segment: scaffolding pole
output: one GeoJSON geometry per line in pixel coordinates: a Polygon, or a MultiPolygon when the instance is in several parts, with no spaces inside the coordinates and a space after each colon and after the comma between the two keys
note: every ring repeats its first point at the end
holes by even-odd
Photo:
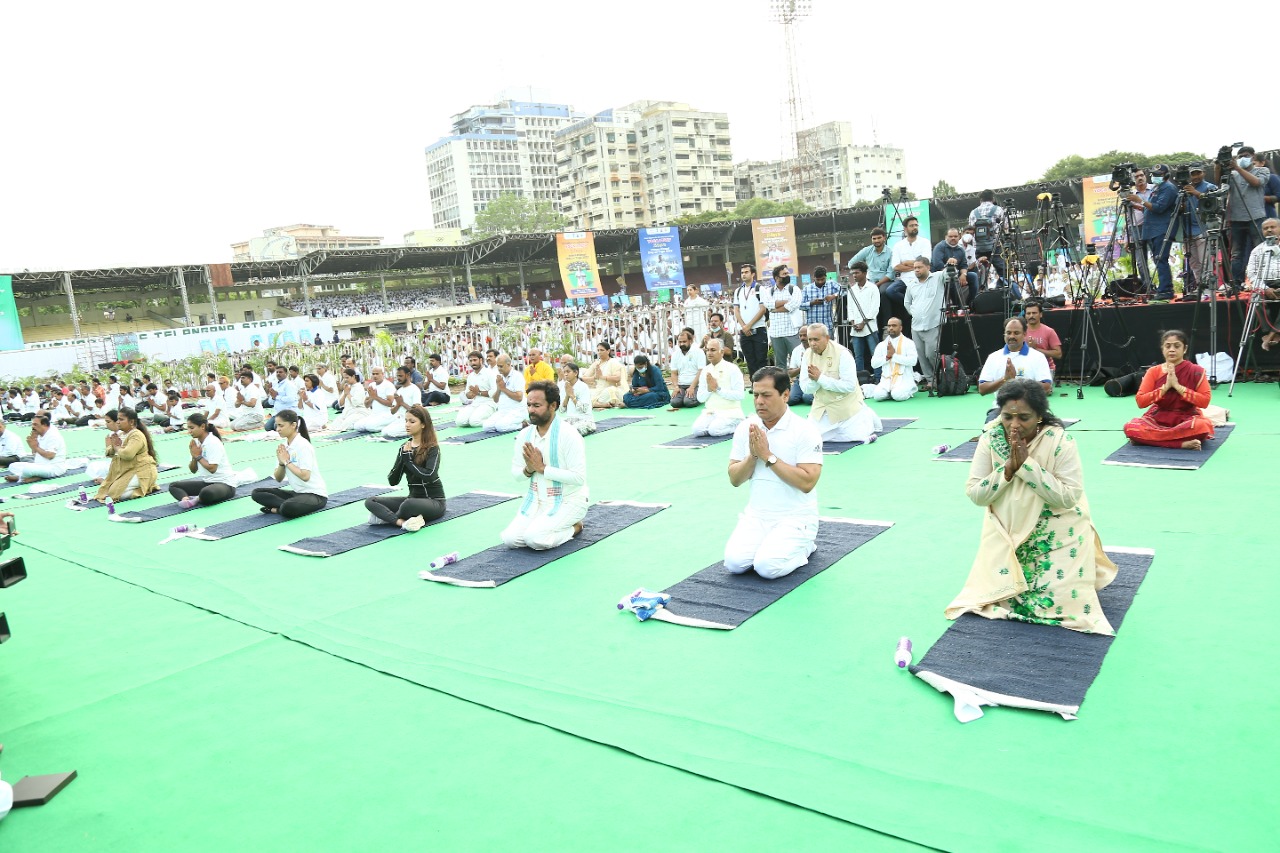
{"type": "Polygon", "coordinates": [[[209,266],[205,264],[204,271],[204,275],[205,281],[208,291],[210,307],[210,313],[209,322],[212,324],[217,324],[221,321],[218,313],[215,293],[212,281],[212,275],[209,266]]]}
{"type": "Polygon", "coordinates": [[[68,301],[74,336],[79,339],[82,335],[79,315],[72,288],[72,281],[70,273],[64,271],[62,274],[64,291],[68,301]]]}
{"type": "Polygon", "coordinates": [[[182,314],[185,326],[191,326],[191,312],[185,280],[184,274],[181,268],[175,268],[173,274],[180,294],[182,309],[182,314]]]}

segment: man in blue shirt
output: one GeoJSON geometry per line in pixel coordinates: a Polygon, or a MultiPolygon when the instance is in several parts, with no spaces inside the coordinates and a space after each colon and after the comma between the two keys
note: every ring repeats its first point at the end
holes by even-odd
{"type": "Polygon", "coordinates": [[[274,401],[273,416],[267,420],[264,426],[265,430],[270,431],[275,429],[276,415],[283,411],[292,411],[297,412],[299,401],[298,382],[289,378],[287,369],[283,366],[277,366],[275,378],[268,393],[274,401]]]}
{"type": "Polygon", "coordinates": [[[1132,191],[1128,197],[1132,203],[1142,205],[1145,212],[1143,219],[1141,237],[1147,248],[1147,254],[1155,259],[1157,275],[1157,288],[1152,302],[1169,302],[1174,296],[1169,256],[1172,240],[1166,241],[1166,235],[1177,205],[1178,190],[1167,178],[1171,169],[1166,165],[1160,165],[1152,169],[1150,173],[1155,185],[1150,197],[1145,200],[1132,191]]]}
{"type": "Polygon", "coordinates": [[[816,266],[812,273],[812,281],[803,287],[803,302],[808,323],[822,323],[830,328],[832,324],[832,305],[839,295],[839,285],[833,280],[828,280],[826,267],[816,266]]]}
{"type": "Polygon", "coordinates": [[[977,287],[977,273],[969,270],[966,249],[960,245],[961,234],[959,228],[951,227],[947,232],[944,240],[934,247],[931,259],[931,270],[935,272],[944,271],[949,266],[956,267],[958,279],[954,288],[948,287],[948,300],[961,307],[970,306],[977,287]]]}
{"type": "Polygon", "coordinates": [[[851,270],[854,263],[861,262],[867,265],[867,281],[876,287],[880,294],[881,316],[876,322],[876,328],[880,328],[887,320],[886,314],[890,312],[884,290],[897,279],[897,274],[892,267],[892,251],[887,245],[887,233],[883,227],[876,227],[871,230],[871,245],[863,248],[849,260],[847,267],[851,270]]]}
{"type": "Polygon", "coordinates": [[[1216,185],[1205,180],[1203,167],[1195,167],[1190,170],[1190,182],[1182,188],[1187,194],[1190,225],[1190,234],[1183,235],[1183,245],[1186,268],[1184,279],[1184,292],[1210,283],[1205,280],[1206,238],[1202,232],[1202,225],[1199,219],[1199,197],[1205,193],[1217,189],[1216,185]]]}

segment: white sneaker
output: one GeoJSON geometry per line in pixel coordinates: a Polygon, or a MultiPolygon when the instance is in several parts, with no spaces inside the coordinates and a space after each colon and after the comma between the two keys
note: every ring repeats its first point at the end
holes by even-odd
{"type": "Polygon", "coordinates": [[[415,532],[421,529],[425,526],[425,519],[421,516],[414,516],[404,521],[402,525],[402,529],[408,532],[415,532]]]}

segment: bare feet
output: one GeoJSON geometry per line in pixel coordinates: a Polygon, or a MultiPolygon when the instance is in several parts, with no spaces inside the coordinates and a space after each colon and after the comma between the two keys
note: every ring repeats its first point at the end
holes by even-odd
{"type": "Polygon", "coordinates": [[[581,522],[577,522],[579,523],[575,523],[573,530],[573,536],[570,538],[576,538],[581,534],[583,530],[583,526],[581,522]]]}
{"type": "Polygon", "coordinates": [[[1197,439],[1198,440],[1190,440],[1182,442],[1182,449],[1199,450],[1203,447],[1201,441],[1197,439]]]}

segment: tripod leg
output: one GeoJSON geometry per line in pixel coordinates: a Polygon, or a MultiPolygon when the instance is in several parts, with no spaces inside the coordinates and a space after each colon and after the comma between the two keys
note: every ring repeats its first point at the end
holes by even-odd
{"type": "Polygon", "coordinates": [[[1232,396],[1237,377],[1244,373],[1246,366],[1244,362],[1246,355],[1250,350],[1249,346],[1253,337],[1253,323],[1255,319],[1257,304],[1256,300],[1251,299],[1245,319],[1240,346],[1228,394],[1228,398],[1232,396]]]}

